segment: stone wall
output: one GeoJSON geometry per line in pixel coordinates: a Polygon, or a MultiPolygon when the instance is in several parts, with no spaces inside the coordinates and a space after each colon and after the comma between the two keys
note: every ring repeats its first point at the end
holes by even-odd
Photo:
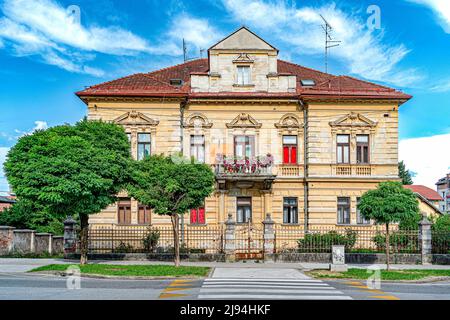
{"type": "Polygon", "coordinates": [[[34,230],[22,229],[17,229],[7,226],[0,226],[0,256],[15,254],[59,254],[63,253],[63,237],[57,237],[47,233],[38,233],[34,230]]]}

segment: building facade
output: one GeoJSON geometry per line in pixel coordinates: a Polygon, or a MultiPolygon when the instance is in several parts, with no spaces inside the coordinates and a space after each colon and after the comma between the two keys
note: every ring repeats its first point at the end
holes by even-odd
{"type": "MultiPolygon", "coordinates": [[[[186,213],[183,223],[213,225],[223,223],[230,216],[239,223],[247,222],[260,223],[269,212],[276,223],[310,226],[370,226],[370,222],[360,218],[356,206],[359,197],[382,181],[398,180],[398,109],[410,96],[396,90],[346,76],[335,76],[278,59],[278,50],[244,27],[209,48],[207,59],[199,59],[149,73],[141,73],[90,87],[76,94],[87,104],[89,119],[111,121],[124,127],[130,140],[132,156],[139,160],[150,154],[175,154],[179,152],[211,165],[216,175],[215,192],[205,200],[204,206],[186,213]]],[[[90,224],[157,225],[170,223],[169,218],[153,215],[149,209],[126,197],[124,192],[117,204],[90,218],[90,224]]]]}
{"type": "Polygon", "coordinates": [[[437,191],[442,198],[442,200],[439,205],[441,211],[446,213],[450,213],[450,173],[444,177],[438,180],[436,184],[437,187],[437,191]]]}

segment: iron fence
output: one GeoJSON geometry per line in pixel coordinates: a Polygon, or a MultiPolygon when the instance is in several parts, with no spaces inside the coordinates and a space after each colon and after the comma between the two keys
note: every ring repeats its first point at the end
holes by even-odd
{"type": "MultiPolygon", "coordinates": [[[[302,225],[276,225],[275,230],[275,253],[289,252],[314,253],[329,253],[332,249],[332,245],[344,245],[347,253],[384,253],[386,248],[386,231],[379,226],[361,227],[357,226],[341,227],[312,227],[306,233],[302,225]]],[[[397,253],[420,253],[421,249],[421,244],[418,230],[392,230],[390,233],[390,243],[389,241],[390,252],[397,253]]]]}
{"type": "MultiPolygon", "coordinates": [[[[106,226],[98,226],[89,228],[89,237],[88,244],[89,252],[94,253],[174,253],[174,233],[172,227],[162,226],[126,226],[108,225],[106,226]]],[[[179,230],[180,244],[180,253],[221,253],[223,250],[223,226],[205,226],[187,225],[184,230],[184,235],[179,230]]]]}
{"type": "Polygon", "coordinates": [[[450,231],[442,230],[432,230],[432,253],[437,254],[450,254],[450,231]]]}

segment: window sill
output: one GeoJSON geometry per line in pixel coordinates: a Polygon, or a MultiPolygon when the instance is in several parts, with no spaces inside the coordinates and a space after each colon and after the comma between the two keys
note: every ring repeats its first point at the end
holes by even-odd
{"type": "Polygon", "coordinates": [[[303,226],[303,224],[297,223],[282,223],[281,226],[303,226]]]}
{"type": "Polygon", "coordinates": [[[209,225],[205,223],[204,224],[196,223],[190,223],[187,225],[192,226],[194,226],[205,227],[209,225]]]}

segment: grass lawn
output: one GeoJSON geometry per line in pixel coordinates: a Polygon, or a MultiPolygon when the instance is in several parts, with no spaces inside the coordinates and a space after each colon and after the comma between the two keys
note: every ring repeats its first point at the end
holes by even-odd
{"type": "MultiPolygon", "coordinates": [[[[116,276],[146,276],[150,277],[159,276],[175,277],[186,276],[205,276],[209,273],[210,269],[209,267],[181,266],[177,268],[177,267],[170,265],[120,265],[98,264],[89,264],[85,265],[77,265],[80,269],[82,274],[116,276]]],[[[70,265],[52,264],[45,266],[39,267],[32,270],[29,272],[56,271],[65,271],[70,265]]]]}
{"type": "MultiPolygon", "coordinates": [[[[450,277],[450,270],[430,270],[411,269],[407,270],[381,270],[381,280],[420,280],[429,277],[450,277]]],[[[343,279],[366,279],[373,274],[372,272],[368,273],[366,269],[351,268],[346,272],[339,273],[326,270],[313,270],[306,273],[311,276],[316,278],[343,279]]]]}

